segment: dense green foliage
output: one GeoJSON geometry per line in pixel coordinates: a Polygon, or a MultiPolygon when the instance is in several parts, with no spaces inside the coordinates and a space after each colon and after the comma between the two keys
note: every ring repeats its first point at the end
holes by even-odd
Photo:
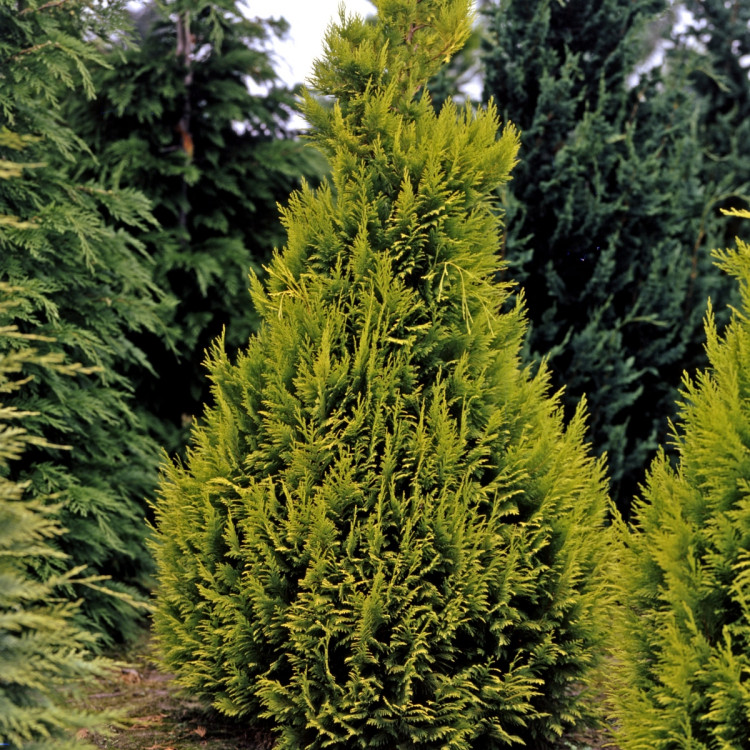
{"type": "Polygon", "coordinates": [[[664,435],[682,370],[703,361],[700,309],[709,293],[716,301],[723,298],[721,275],[711,266],[701,222],[706,202],[701,170],[702,148],[691,128],[695,102],[686,86],[666,85],[658,70],[633,78],[644,53],[644,32],[667,8],[663,0],[506,0],[487,10],[488,34],[485,51],[486,95],[494,97],[503,116],[515,122],[522,132],[521,162],[502,198],[507,211],[508,236],[503,250],[511,276],[524,286],[531,319],[530,348],[534,357],[548,356],[555,386],[565,388],[565,404],[569,412],[586,392],[591,410],[591,438],[597,453],[607,452],[614,498],[624,513],[658,441],[664,435]]]}
{"type": "Polygon", "coordinates": [[[697,104],[694,119],[695,132],[704,152],[702,175],[707,197],[701,229],[708,247],[730,247],[738,234],[746,239],[750,236],[746,223],[736,218],[729,221],[719,213],[721,209],[747,209],[750,205],[750,5],[742,0],[687,0],[681,4],[689,11],[687,23],[674,33],[666,60],[674,85],[679,85],[697,94],[697,104]]]}
{"type": "Polygon", "coordinates": [[[250,269],[257,273],[283,239],[276,206],[299,184],[300,175],[315,176],[318,157],[284,130],[294,105],[294,92],[280,86],[265,46],[273,34],[284,33],[284,22],[246,19],[234,0],[177,0],[163,4],[149,3],[134,14],[137,48],[111,47],[105,55],[112,68],[99,70],[94,76],[98,97],[93,101],[68,101],[77,131],[97,156],[86,172],[144,192],[152,202],[159,225],[140,235],[155,263],[155,282],[174,297],[174,306],[162,308],[170,337],[147,336],[137,339],[155,373],[136,372],[138,400],[153,416],[152,424],[169,450],[184,446],[180,430],[208,396],[202,364],[206,347],[226,327],[226,343],[232,350],[245,344],[257,324],[248,291],[250,269]],[[248,79],[267,93],[250,94],[248,79]]]}
{"type": "MultiPolygon", "coordinates": [[[[91,574],[112,576],[102,587],[132,595],[144,586],[152,565],[145,547],[144,498],[154,490],[158,452],[132,409],[129,383],[122,373],[128,368],[147,364],[130,338],[136,330],[157,329],[156,296],[150,267],[139,245],[123,227],[143,228],[150,220],[144,196],[130,190],[113,191],[105,184],[76,180],[71,173],[84,148],[60,116],[60,100],[76,88],[93,95],[88,69],[98,58],[92,41],[84,41],[118,23],[117,5],[107,2],[104,10],[95,4],[28,2],[21,11],[11,0],[0,1],[0,177],[0,280],[14,287],[15,308],[9,321],[23,331],[50,338],[36,345],[43,355],[58,353],[85,366],[70,378],[30,363],[27,370],[34,380],[9,398],[8,405],[35,413],[26,418],[27,429],[73,449],[68,451],[35,444],[11,467],[11,478],[29,482],[33,496],[58,495],[61,522],[67,532],[52,542],[91,574]]],[[[89,626],[117,638],[128,635],[137,617],[128,601],[89,587],[85,590],[82,611],[89,626]]],[[[37,566],[41,577],[56,575],[58,561],[47,555],[37,566]]],[[[30,346],[24,338],[11,338],[1,344],[5,354],[30,346]]]]}
{"type": "Polygon", "coordinates": [[[746,747],[750,733],[750,579],[750,473],[747,459],[750,437],[750,245],[739,240],[737,250],[716,253],[721,266],[740,281],[742,305],[721,337],[717,331],[710,306],[706,322],[709,367],[692,378],[685,376],[678,422],[672,435],[679,454],[679,465],[673,469],[662,452],[654,462],[634,514],[634,528],[622,569],[622,597],[628,603],[622,636],[623,648],[618,711],[621,734],[619,744],[626,750],[735,750],[746,747]]]}
{"type": "Polygon", "coordinates": [[[584,416],[580,409],[568,429],[543,367],[534,377],[518,364],[525,327],[520,306],[504,312],[509,286],[495,283],[499,227],[493,191],[508,178],[517,150],[517,132],[509,125],[500,136],[494,108],[476,113],[446,105],[438,116],[419,89],[465,40],[470,27],[465,0],[380,0],[375,24],[346,17],[328,33],[326,56],[316,64],[315,85],[335,102],[331,109],[308,96],[305,110],[332,168],[331,182],[295,193],[283,214],[288,243],[270,264],[267,282],[251,289],[263,325],[234,363],[217,343],[208,362],[215,403],[195,429],[187,460],[166,467],[156,511],[159,587],[155,627],[163,658],[180,683],[230,715],[267,718],[280,734],[280,748],[499,748],[521,743],[540,748],[582,719],[580,691],[600,648],[608,598],[600,574],[608,555],[603,468],[583,448],[584,416]]]}
{"type": "Polygon", "coordinates": [[[102,669],[102,662],[86,658],[93,637],[74,625],[75,603],[59,598],[59,586],[72,584],[78,571],[69,570],[43,583],[29,575],[29,567],[41,560],[60,560],[63,556],[49,541],[63,534],[54,509],[36,498],[26,496],[27,484],[8,479],[8,463],[19,459],[29,445],[46,445],[44,439],[27,432],[23,425],[28,414],[6,405],[8,396],[27,383],[21,372],[32,363],[38,368],[53,370],[63,377],[76,373],[76,367],[64,367],[56,354],[41,356],[31,348],[20,350],[6,346],[10,340],[22,338],[33,344],[35,338],[22,335],[11,323],[13,290],[0,284],[0,744],[26,750],[62,750],[82,745],[71,741],[74,730],[92,726],[95,718],[70,706],[70,683],[83,677],[90,677],[102,669]]]}

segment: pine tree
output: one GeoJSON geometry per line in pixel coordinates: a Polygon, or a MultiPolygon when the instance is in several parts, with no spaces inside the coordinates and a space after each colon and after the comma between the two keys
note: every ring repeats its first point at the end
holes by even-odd
{"type": "Polygon", "coordinates": [[[494,97],[503,116],[517,123],[522,133],[521,164],[503,197],[509,233],[502,251],[510,272],[525,289],[531,321],[529,344],[531,357],[548,356],[555,386],[565,388],[565,406],[570,411],[585,392],[590,402],[592,442],[598,454],[607,452],[614,500],[624,514],[660,437],[667,432],[667,419],[683,367],[702,362],[700,304],[709,294],[719,301],[726,295],[720,276],[712,267],[700,225],[706,201],[701,174],[701,148],[690,128],[695,103],[684,87],[667,85],[658,68],[637,77],[636,70],[643,57],[645,32],[667,5],[659,0],[509,0],[488,10],[489,34],[486,44],[486,95],[494,97]]]}
{"type": "Polygon", "coordinates": [[[328,32],[326,57],[315,64],[315,86],[335,102],[330,109],[308,94],[305,109],[317,143],[330,160],[332,177],[317,190],[304,185],[282,213],[289,239],[270,264],[266,285],[254,281],[251,292],[263,325],[233,363],[218,344],[212,349],[209,368],[215,402],[194,432],[187,460],[166,466],[156,510],[159,583],[155,628],[164,659],[181,684],[230,716],[267,718],[280,734],[280,748],[501,748],[520,743],[541,748],[584,717],[580,692],[601,645],[608,598],[601,572],[608,556],[603,469],[584,449],[582,408],[566,430],[543,367],[533,378],[518,362],[525,328],[521,306],[501,312],[510,292],[494,281],[499,225],[492,195],[514,164],[518,137],[510,125],[496,138],[499,125],[494,107],[476,113],[447,103],[438,116],[420,90],[470,32],[466,0],[381,0],[375,23],[345,17],[328,32]]]}
{"type": "MultiPolygon", "coordinates": [[[[21,9],[14,1],[0,0],[0,191],[0,280],[14,287],[15,306],[9,323],[26,333],[46,337],[37,347],[43,357],[57,353],[84,366],[73,378],[29,363],[30,384],[8,401],[8,406],[34,413],[26,418],[27,430],[46,436],[51,443],[71,446],[70,452],[43,445],[32,446],[12,467],[8,478],[29,483],[32,496],[57,495],[65,534],[52,542],[70,557],[74,566],[87,565],[87,575],[107,575],[111,580],[100,585],[120,596],[88,586],[83,593],[82,613],[90,627],[114,638],[126,637],[138,618],[126,596],[143,590],[153,565],[145,546],[145,497],[154,491],[158,451],[133,411],[130,384],[124,370],[148,365],[130,340],[135,331],[158,328],[157,299],[150,266],[142,248],[124,228],[142,229],[150,222],[145,197],[131,190],[112,190],[107,184],[75,179],[75,163],[85,149],[60,116],[60,101],[73,89],[94,95],[88,68],[100,61],[92,40],[97,32],[108,33],[119,23],[118,4],[28,2],[21,9]]],[[[38,572],[42,579],[59,574],[57,559],[48,555],[39,561],[38,572]]],[[[30,346],[23,337],[3,341],[4,353],[30,346]]],[[[70,589],[73,599],[82,594],[70,589]]]]}
{"type": "MultiPolygon", "coordinates": [[[[29,364],[70,377],[80,368],[63,365],[57,352],[42,356],[32,348],[18,349],[7,345],[14,340],[23,339],[32,344],[39,342],[34,336],[25,336],[9,322],[13,317],[13,289],[0,284],[0,745],[28,750],[63,750],[83,745],[72,742],[74,730],[95,726],[96,717],[75,709],[70,704],[71,683],[101,673],[105,663],[88,657],[93,637],[73,624],[78,606],[60,597],[58,590],[61,585],[72,586],[79,570],[68,570],[51,580],[41,582],[29,575],[29,568],[41,559],[61,561],[64,556],[49,542],[63,533],[52,507],[40,499],[26,496],[26,486],[7,477],[9,463],[20,458],[27,447],[48,445],[45,440],[26,431],[22,422],[31,415],[5,404],[7,397],[29,382],[22,376],[29,364]]],[[[7,225],[14,218],[6,215],[7,225]]]]}
{"type": "Polygon", "coordinates": [[[266,47],[272,35],[285,32],[285,22],[245,18],[235,0],[178,0],[166,3],[148,3],[134,14],[137,47],[109,46],[106,58],[112,67],[96,72],[97,100],[71,102],[77,132],[93,147],[97,162],[86,170],[123,186],[140,189],[151,199],[159,225],[139,236],[155,262],[156,282],[174,296],[176,307],[163,308],[165,324],[172,330],[169,338],[150,336],[137,339],[156,375],[140,374],[137,399],[152,413],[159,438],[171,450],[183,447],[186,433],[181,429],[207,398],[207,386],[201,364],[210,342],[226,328],[226,341],[231,350],[245,344],[257,324],[248,293],[250,269],[257,273],[283,239],[276,206],[298,185],[301,174],[313,178],[320,169],[314,150],[303,148],[286,126],[295,104],[295,92],[280,85],[266,47]],[[248,79],[267,93],[250,94],[248,79]]]}
{"type": "Polygon", "coordinates": [[[720,337],[710,304],[706,320],[709,367],[692,378],[685,374],[679,418],[672,435],[680,460],[674,469],[662,452],[654,461],[634,515],[634,526],[621,573],[622,597],[628,604],[624,612],[617,718],[622,730],[618,743],[626,750],[669,750],[680,747],[695,750],[736,750],[747,747],[750,734],[750,689],[747,678],[750,668],[750,470],[747,459],[750,438],[750,245],[740,240],[736,250],[716,253],[720,266],[740,282],[742,305],[720,337]]]}

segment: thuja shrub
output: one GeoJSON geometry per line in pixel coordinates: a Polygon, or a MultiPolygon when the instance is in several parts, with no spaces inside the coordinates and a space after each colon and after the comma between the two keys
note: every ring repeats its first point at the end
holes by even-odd
{"type": "MultiPolygon", "coordinates": [[[[673,469],[663,454],[655,459],[638,503],[621,577],[623,598],[629,603],[623,625],[621,668],[616,695],[617,718],[621,728],[620,745],[626,750],[670,750],[677,747],[693,750],[735,750],[746,747],[750,733],[750,478],[750,245],[738,239],[736,250],[716,253],[720,267],[739,280],[742,303],[722,336],[718,334],[710,305],[706,321],[708,368],[692,378],[685,375],[678,422],[672,431],[680,462],[673,469]]],[[[750,212],[732,212],[749,219],[750,212]]]]}
{"type": "Polygon", "coordinates": [[[343,17],[328,33],[325,58],[315,64],[315,85],[333,104],[332,108],[308,96],[305,109],[317,144],[331,161],[331,182],[295,193],[282,213],[289,240],[251,291],[263,325],[233,363],[218,342],[207,359],[215,401],[194,431],[187,461],[166,466],[156,510],[159,587],[155,629],[164,660],[181,684],[231,716],[268,719],[280,735],[280,748],[498,748],[521,744],[540,747],[583,719],[581,694],[600,645],[608,595],[601,573],[607,554],[603,468],[583,447],[584,409],[565,428],[558,399],[549,395],[547,373],[532,375],[518,364],[525,324],[520,306],[501,313],[510,291],[495,280],[499,224],[492,197],[514,164],[519,139],[511,125],[500,130],[494,107],[476,113],[446,104],[437,116],[421,88],[470,33],[469,3],[464,0],[381,0],[375,23],[343,17]]]}

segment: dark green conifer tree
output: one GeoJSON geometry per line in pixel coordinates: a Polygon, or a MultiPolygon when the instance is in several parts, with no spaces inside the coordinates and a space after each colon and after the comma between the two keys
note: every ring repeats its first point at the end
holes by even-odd
{"type": "Polygon", "coordinates": [[[614,499],[624,513],[667,422],[682,368],[702,360],[700,306],[710,293],[717,300],[724,295],[720,276],[712,267],[701,229],[701,217],[706,200],[702,183],[700,147],[691,129],[694,101],[684,88],[666,85],[657,69],[638,78],[635,74],[644,52],[643,33],[667,8],[663,0],[510,0],[496,4],[487,12],[486,95],[494,97],[502,115],[516,123],[522,132],[521,163],[502,199],[507,211],[508,234],[503,249],[510,275],[520,281],[526,294],[531,322],[529,345],[533,357],[548,356],[555,386],[565,387],[565,405],[570,410],[585,392],[590,403],[592,441],[598,454],[607,451],[614,499]]]}
{"type": "Polygon", "coordinates": [[[676,28],[672,36],[673,45],[668,49],[667,62],[675,82],[697,94],[694,128],[705,155],[702,172],[707,194],[701,229],[708,247],[729,247],[740,232],[749,237],[747,224],[738,219],[727,220],[720,209],[747,209],[750,205],[750,5],[742,0],[687,0],[680,5],[690,12],[684,18],[687,23],[676,28]]]}
{"type": "MultiPolygon", "coordinates": [[[[29,414],[7,405],[8,397],[29,382],[22,376],[31,363],[36,369],[51,370],[62,376],[73,376],[79,368],[63,365],[58,352],[42,356],[32,348],[19,349],[8,345],[10,341],[25,340],[28,344],[41,343],[32,335],[24,335],[12,323],[14,290],[0,283],[0,745],[25,750],[67,750],[84,744],[72,741],[75,730],[93,727],[97,718],[71,705],[73,682],[102,673],[104,666],[102,660],[88,658],[94,637],[74,624],[77,604],[60,597],[59,586],[72,586],[79,571],[66,570],[56,577],[43,582],[30,575],[29,570],[41,560],[56,560],[58,565],[64,556],[49,542],[63,533],[53,507],[38,498],[28,497],[27,485],[8,478],[9,463],[19,459],[28,447],[49,445],[41,436],[29,434],[23,426],[29,414]]],[[[4,216],[6,227],[13,217],[4,216]]]]}
{"type": "Polygon", "coordinates": [[[581,692],[600,649],[608,598],[601,571],[608,558],[603,468],[584,448],[582,408],[567,429],[543,367],[534,377],[518,363],[525,328],[521,306],[502,313],[509,287],[495,282],[499,228],[493,192],[509,175],[517,150],[516,130],[508,125],[498,139],[497,113],[445,105],[438,116],[420,90],[470,33],[467,0],[380,0],[375,23],[344,17],[328,33],[326,56],[315,64],[315,87],[335,101],[331,109],[308,95],[305,112],[332,167],[332,181],[295,193],[282,215],[289,239],[270,264],[267,283],[253,282],[252,295],[263,324],[233,363],[217,343],[208,361],[215,402],[195,429],[187,460],[166,467],[156,512],[159,585],[155,629],[165,661],[180,683],[231,716],[267,718],[280,735],[280,748],[424,748],[493,750],[521,743],[540,748],[583,719],[581,692]]]}
{"type": "Polygon", "coordinates": [[[678,421],[672,436],[680,459],[675,469],[661,452],[652,465],[641,498],[635,506],[633,528],[620,576],[625,607],[622,629],[616,717],[622,731],[617,743],[625,750],[737,750],[747,747],[750,729],[750,464],[750,245],[738,239],[737,250],[716,253],[721,267],[740,281],[741,304],[722,336],[718,333],[710,305],[706,321],[708,368],[684,379],[678,421]]]}
{"type": "Polygon", "coordinates": [[[153,423],[161,440],[170,450],[182,447],[187,433],[180,429],[209,396],[202,367],[206,347],[226,327],[225,341],[232,350],[245,344],[257,324],[248,292],[250,269],[258,273],[282,238],[276,205],[298,186],[301,174],[312,178],[322,169],[315,152],[294,139],[286,126],[295,105],[295,92],[280,84],[266,47],[272,35],[284,33],[285,22],[245,18],[236,0],[176,0],[164,3],[150,2],[134,14],[137,48],[110,47],[106,56],[111,67],[94,75],[98,98],[71,104],[77,132],[91,145],[97,160],[88,170],[124,186],[141,190],[150,198],[159,225],[139,236],[155,261],[156,283],[174,296],[175,307],[163,308],[170,338],[147,336],[138,340],[153,368],[154,377],[141,372],[137,398],[156,418],[153,423]],[[267,90],[262,94],[250,94],[247,81],[267,90]]]}
{"type": "MultiPolygon", "coordinates": [[[[118,26],[118,4],[28,2],[21,5],[11,0],[0,0],[0,178],[0,271],[0,280],[13,286],[17,304],[9,321],[25,332],[50,338],[37,346],[43,356],[56,352],[85,366],[73,378],[29,364],[28,373],[34,379],[7,404],[34,413],[26,418],[27,429],[73,449],[65,452],[49,446],[32,446],[10,469],[10,479],[29,481],[33,496],[57,495],[65,534],[53,540],[75,565],[86,565],[87,574],[112,577],[100,585],[121,597],[89,587],[83,593],[83,612],[89,627],[122,638],[134,627],[136,613],[123,596],[142,589],[153,566],[145,546],[145,498],[154,491],[158,451],[132,409],[130,384],[123,374],[126,369],[147,364],[132,342],[133,332],[160,326],[150,264],[125,226],[143,229],[150,221],[145,197],[131,190],[112,191],[106,184],[77,180],[72,173],[85,148],[60,116],[60,101],[73,89],[93,94],[88,68],[99,61],[91,37],[118,26]]],[[[56,574],[56,557],[44,556],[37,569],[42,578],[56,574]]],[[[30,346],[24,338],[3,340],[3,352],[30,346]]]]}

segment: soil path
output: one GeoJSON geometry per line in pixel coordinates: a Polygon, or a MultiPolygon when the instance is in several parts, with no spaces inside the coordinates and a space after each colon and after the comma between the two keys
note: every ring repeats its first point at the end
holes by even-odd
{"type": "MultiPolygon", "coordinates": [[[[117,750],[274,750],[274,737],[269,731],[246,722],[232,722],[207,709],[200,703],[181,693],[170,676],[159,671],[149,643],[145,642],[133,651],[109,674],[85,686],[81,700],[87,709],[98,712],[117,712],[118,721],[109,725],[102,733],[95,734],[82,731],[78,738],[87,740],[98,748],[117,750]]],[[[564,737],[552,750],[618,750],[607,732],[590,730],[583,733],[564,737]]]]}

